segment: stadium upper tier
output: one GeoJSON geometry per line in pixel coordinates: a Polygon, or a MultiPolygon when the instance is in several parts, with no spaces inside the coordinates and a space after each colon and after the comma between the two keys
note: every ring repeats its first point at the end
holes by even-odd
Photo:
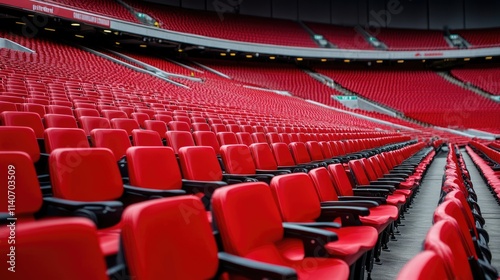
{"type": "MultiPolygon", "coordinates": [[[[373,41],[380,42],[383,47],[377,49],[386,49],[390,51],[416,51],[449,50],[457,49],[446,42],[444,31],[400,29],[349,27],[315,23],[307,23],[303,25],[297,21],[232,14],[228,12],[215,12],[194,10],[144,2],[137,0],[126,0],[121,3],[113,0],[93,0],[87,1],[65,0],[49,0],[49,2],[125,21],[140,24],[146,22],[166,30],[212,38],[249,43],[293,47],[320,48],[321,42],[314,39],[316,35],[322,35],[328,48],[355,50],[375,50],[373,41]],[[152,22],[139,19],[142,14],[151,17],[152,22]]],[[[465,30],[452,32],[460,35],[468,44],[470,48],[495,47],[500,46],[500,29],[487,29],[485,30],[465,30]]]]}

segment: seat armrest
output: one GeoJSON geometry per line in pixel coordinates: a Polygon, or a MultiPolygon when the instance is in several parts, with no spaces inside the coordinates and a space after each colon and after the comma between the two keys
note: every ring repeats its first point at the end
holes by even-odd
{"type": "Polygon", "coordinates": [[[370,181],[370,185],[376,188],[380,188],[378,187],[381,186],[385,188],[387,187],[391,187],[396,188],[399,184],[399,182],[390,181],[386,180],[378,180],[376,181],[370,181]]]}
{"type": "Polygon", "coordinates": [[[1,212],[0,215],[0,224],[8,224],[9,222],[9,218],[15,218],[15,217],[6,212],[1,212]]]}
{"type": "Polygon", "coordinates": [[[306,164],[297,164],[297,167],[304,168],[308,169],[309,170],[320,167],[320,165],[318,164],[313,163],[310,163],[306,164]]]}
{"type": "Polygon", "coordinates": [[[81,202],[51,197],[43,197],[44,205],[49,215],[64,216],[75,216],[89,218],[95,223],[98,228],[106,228],[114,225],[120,222],[122,212],[124,208],[122,203],[118,201],[81,202]]]}
{"type": "Polygon", "coordinates": [[[182,179],[182,189],[186,191],[186,192],[190,194],[203,193],[207,195],[211,196],[215,190],[216,189],[228,185],[228,183],[223,181],[202,181],[190,180],[182,179]]]}
{"type": "Polygon", "coordinates": [[[357,189],[364,188],[366,187],[367,188],[374,190],[385,190],[392,194],[396,189],[394,186],[388,185],[381,183],[382,184],[368,185],[361,185],[357,186],[357,189]]]}
{"type": "Polygon", "coordinates": [[[370,214],[369,209],[365,207],[345,206],[321,206],[321,212],[320,217],[317,221],[331,221],[337,218],[341,218],[342,226],[357,226],[361,225],[361,221],[359,220],[359,216],[366,216],[370,214]]]}
{"type": "Polygon", "coordinates": [[[250,178],[261,182],[265,182],[269,184],[272,179],[275,176],[272,174],[240,174],[242,175],[236,174],[223,174],[223,176],[230,176],[234,177],[235,176],[239,176],[247,178],[250,178]]]}
{"type": "Polygon", "coordinates": [[[375,207],[380,205],[376,202],[372,200],[366,199],[368,200],[354,200],[348,201],[350,200],[338,201],[327,201],[321,202],[321,206],[348,206],[363,207],[370,208],[375,207]]]}
{"type": "Polygon", "coordinates": [[[376,204],[382,205],[387,203],[386,199],[382,197],[378,197],[360,196],[340,196],[338,197],[339,201],[350,201],[365,200],[374,201],[378,203],[376,204]]]}
{"type": "Polygon", "coordinates": [[[269,174],[275,176],[289,174],[292,172],[289,170],[261,170],[257,169],[256,172],[256,174],[269,174]]]}
{"type": "Polygon", "coordinates": [[[475,220],[479,222],[481,226],[484,226],[485,222],[485,219],[480,215],[476,213],[472,213],[475,220]]]}
{"type": "Polygon", "coordinates": [[[316,228],[341,228],[341,225],[337,223],[333,222],[312,222],[296,223],[298,222],[294,223],[294,224],[307,227],[316,228]]]}
{"type": "Polygon", "coordinates": [[[391,193],[389,191],[381,189],[374,189],[366,187],[367,188],[363,187],[364,188],[354,188],[353,191],[354,195],[357,196],[380,197],[385,198],[391,193]]]}
{"type": "Polygon", "coordinates": [[[278,280],[285,279],[297,279],[298,277],[296,271],[289,267],[270,264],[249,259],[222,252],[218,252],[219,264],[219,275],[225,272],[254,279],[274,279],[278,280]]]}
{"type": "Polygon", "coordinates": [[[255,178],[251,177],[250,177],[247,175],[226,174],[225,174],[223,174],[223,181],[224,181],[231,185],[232,184],[248,182],[257,182],[260,181],[255,178]]]}
{"type": "Polygon", "coordinates": [[[404,178],[408,176],[405,174],[384,174],[382,180],[385,179],[387,179],[401,182],[407,180],[404,178]]]}
{"type": "Polygon", "coordinates": [[[296,225],[292,223],[283,223],[284,233],[285,238],[296,238],[302,240],[304,247],[304,252],[306,257],[328,257],[328,254],[324,246],[328,243],[338,240],[338,236],[334,233],[330,231],[296,225]]]}
{"type": "Polygon", "coordinates": [[[161,190],[142,188],[125,184],[124,187],[124,192],[129,195],[133,195],[143,197],[147,199],[151,199],[165,197],[177,196],[186,194],[186,191],[182,190],[161,190]]]}

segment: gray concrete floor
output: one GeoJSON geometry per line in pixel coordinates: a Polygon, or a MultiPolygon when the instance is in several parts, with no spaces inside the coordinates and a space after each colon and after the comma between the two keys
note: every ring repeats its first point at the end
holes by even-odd
{"type": "Polygon", "coordinates": [[[371,275],[373,280],[391,279],[395,279],[403,266],[412,258],[421,251],[423,242],[428,231],[432,224],[432,219],[433,213],[438,203],[446,159],[446,153],[443,152],[435,158],[422,182],[419,192],[415,198],[412,207],[405,216],[405,220],[401,222],[405,225],[399,227],[401,235],[397,236],[397,241],[389,241],[390,252],[383,251],[381,255],[382,265],[375,265],[371,275]]]}

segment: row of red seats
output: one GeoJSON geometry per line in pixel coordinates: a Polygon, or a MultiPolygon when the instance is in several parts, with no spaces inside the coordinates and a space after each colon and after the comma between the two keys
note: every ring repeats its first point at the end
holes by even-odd
{"type": "Polygon", "coordinates": [[[448,49],[453,48],[446,42],[443,31],[423,30],[401,29],[377,28],[376,33],[372,33],[378,40],[386,45],[389,50],[405,51],[414,50],[429,50],[448,49]]]}
{"type": "Polygon", "coordinates": [[[404,211],[410,205],[428,166],[432,161],[436,151],[431,147],[425,148],[427,144],[420,142],[413,145],[405,147],[398,151],[399,156],[398,161],[393,164],[399,167],[394,173],[391,173],[391,168],[386,169],[379,163],[383,161],[384,156],[391,156],[386,153],[394,153],[392,152],[386,152],[372,156],[368,158],[355,159],[348,162],[349,169],[353,175],[354,181],[357,186],[372,188],[385,188],[391,192],[387,202],[397,206],[404,211]],[[402,161],[408,158],[412,160],[406,161],[402,161]]]}
{"type": "Polygon", "coordinates": [[[500,89],[498,83],[496,79],[500,74],[500,68],[496,67],[476,67],[472,68],[460,68],[451,70],[451,74],[455,77],[468,84],[476,86],[489,93],[493,95],[500,95],[500,89]]]}
{"type": "MultiPolygon", "coordinates": [[[[296,98],[291,98],[266,92],[248,89],[230,80],[210,77],[203,83],[188,83],[192,90],[188,90],[170,85],[155,78],[136,73],[124,73],[119,77],[114,76],[124,68],[79,50],[41,40],[31,40],[6,33],[8,38],[35,49],[37,54],[20,54],[14,51],[4,51],[6,56],[1,56],[2,62],[7,66],[0,72],[7,77],[6,91],[10,93],[18,93],[23,97],[33,98],[30,102],[48,103],[74,107],[78,103],[84,102],[124,108],[135,107],[166,109],[167,105],[173,111],[175,106],[203,112],[216,111],[219,115],[232,116],[239,118],[261,117],[273,122],[297,126],[314,124],[318,127],[328,127],[332,129],[345,129],[352,127],[371,130],[375,127],[389,130],[393,128],[377,124],[341,113],[317,107],[296,98]],[[57,61],[68,61],[65,70],[52,71],[52,64],[57,64],[57,61]],[[71,57],[86,57],[83,63],[74,61],[71,57]],[[69,64],[80,70],[78,74],[71,68],[66,69],[69,64]],[[145,81],[139,85],[138,81],[145,81]],[[126,80],[122,77],[131,77],[126,80]]],[[[328,93],[317,97],[306,95],[304,97],[326,102],[331,99],[328,93]]],[[[309,86],[318,83],[307,77],[309,86]]],[[[296,84],[289,82],[295,88],[296,84]]]]}
{"type": "MultiPolygon", "coordinates": [[[[268,141],[276,142],[283,141],[288,143],[292,141],[325,140],[333,140],[349,138],[390,136],[395,134],[372,132],[374,133],[339,134],[323,133],[318,140],[315,135],[311,139],[304,132],[294,133],[292,131],[320,131],[294,127],[247,125],[252,122],[238,121],[239,125],[233,120],[222,120],[218,118],[206,118],[199,116],[189,117],[177,111],[173,117],[166,111],[156,111],[149,109],[136,108],[136,112],[130,111],[130,119],[125,111],[119,110],[107,110],[115,107],[110,106],[102,107],[101,113],[97,109],[85,108],[77,108],[73,110],[68,107],[53,105],[48,106],[50,114],[45,114],[43,105],[35,107],[29,107],[29,109],[38,108],[42,110],[30,112],[18,112],[16,103],[0,102],[0,122],[4,125],[20,125],[32,127],[38,138],[43,138],[43,132],[45,128],[59,127],[68,128],[83,128],[88,136],[93,128],[112,128],[125,129],[130,136],[133,129],[141,128],[156,131],[163,139],[167,130],[182,131],[213,131],[214,133],[225,132],[238,133],[235,135],[243,135],[248,140],[252,134],[260,140],[269,137],[268,141]]],[[[83,103],[82,105],[95,106],[95,105],[83,103]]]]}
{"type": "Polygon", "coordinates": [[[470,44],[472,48],[477,48],[494,47],[500,45],[500,29],[496,28],[492,28],[488,29],[483,29],[465,30],[455,31],[470,44]]]}
{"type": "Polygon", "coordinates": [[[497,201],[500,201],[500,152],[489,147],[482,143],[475,141],[471,141],[466,148],[468,153],[472,159],[475,165],[478,169],[483,179],[491,190],[495,197],[497,201]]]}
{"type": "Polygon", "coordinates": [[[59,4],[66,6],[77,8],[81,10],[104,15],[119,19],[130,22],[138,23],[139,22],[132,13],[117,1],[101,0],[80,1],[70,0],[46,0],[47,2],[51,2],[59,4]]]}
{"type": "MultiPolygon", "coordinates": [[[[197,11],[168,7],[164,5],[156,5],[152,7],[139,2],[139,1],[127,1],[138,10],[146,13],[161,23],[162,28],[188,33],[192,33],[211,37],[242,41],[289,46],[317,47],[305,31],[295,22],[276,19],[266,19],[225,13],[221,16],[214,12],[197,11]],[[236,36],[238,31],[243,30],[243,34],[236,36]],[[231,32],[215,32],[218,29],[231,32]],[[292,38],[282,34],[293,34],[292,38]]],[[[445,40],[443,32],[439,31],[399,29],[377,29],[377,33],[372,35],[387,45],[390,50],[422,50],[449,49],[450,47],[445,40]]],[[[340,48],[351,49],[373,49],[353,27],[345,27],[314,23],[306,24],[318,34],[322,35],[328,40],[340,48]]],[[[139,23],[133,13],[114,1],[97,1],[51,0],[50,2],[61,4],[98,14],[102,14],[130,22],[139,23]]],[[[498,29],[485,29],[483,30],[465,30],[457,31],[473,48],[480,47],[493,47],[499,45],[498,36],[498,29]]]]}
{"type": "MultiPolygon", "coordinates": [[[[51,45],[49,41],[41,41],[41,46],[35,41],[12,37],[17,41],[34,47],[37,51],[36,55],[31,54],[25,55],[20,59],[13,60],[9,58],[5,62],[8,70],[2,70],[10,77],[16,77],[16,83],[9,86],[8,90],[17,90],[12,93],[26,94],[27,89],[31,94],[38,93],[36,99],[43,99],[42,96],[50,96],[49,102],[56,102],[61,105],[70,106],[74,103],[88,102],[112,105],[116,107],[132,106],[167,106],[164,102],[169,103],[176,99],[175,103],[189,105],[194,109],[201,105],[200,110],[218,110],[222,113],[228,113],[227,107],[233,113],[258,114],[262,116],[269,116],[271,109],[274,119],[282,119],[285,124],[289,119],[292,123],[304,119],[304,115],[310,115],[310,110],[318,111],[318,107],[314,108],[301,100],[285,97],[278,101],[275,94],[236,87],[228,80],[207,81],[202,85],[198,83],[193,84],[194,90],[186,92],[182,87],[174,90],[165,83],[159,84],[150,77],[135,77],[125,81],[121,78],[108,81],[116,72],[111,73],[99,81],[95,78],[109,72],[108,62],[92,57],[88,57],[83,65],[78,66],[81,72],[79,75],[85,82],[76,78],[75,74],[69,81],[66,77],[75,71],[69,69],[63,73],[55,72],[52,76],[45,78],[47,71],[47,62],[55,58],[62,60],[69,60],[65,53],[69,49],[51,45]],[[144,85],[169,94],[160,95],[142,90],[139,93],[134,81],[148,81],[140,86],[144,85]],[[242,100],[233,92],[241,92],[241,96],[245,96],[246,100],[242,100]],[[45,80],[49,81],[50,89],[42,86],[45,80]],[[259,102],[247,99],[251,96],[257,98],[259,102]],[[254,106],[263,102],[268,106],[254,106]],[[63,80],[62,87],[60,82],[55,83],[57,79],[63,80]],[[100,74],[93,72],[98,69],[102,70],[100,74]],[[26,59],[30,61],[29,65],[25,65],[26,59]],[[252,108],[241,108],[247,106],[251,104],[252,108]],[[51,57],[45,57],[48,51],[51,57]],[[103,81],[112,86],[103,85],[103,81]],[[28,80],[33,82],[26,84],[28,80]],[[280,106],[274,106],[277,102],[280,106]],[[302,107],[299,111],[296,107],[302,107]]],[[[332,119],[332,115],[338,115],[339,123],[342,127],[353,126],[350,122],[354,122],[354,126],[372,127],[371,123],[331,111],[321,110],[306,122],[310,122],[312,118],[319,124],[324,125],[328,123],[323,120],[332,119]]],[[[17,54],[9,50],[8,55],[17,54]]],[[[125,73],[123,76],[133,77],[125,73]]],[[[331,120],[328,125],[333,127],[331,120]]],[[[90,54],[82,53],[85,57],[90,54]]],[[[115,68],[122,68],[113,64],[115,68]]],[[[72,48],[70,52],[76,52],[72,48]]]]}
{"type": "Polygon", "coordinates": [[[434,224],[428,232],[424,242],[423,251],[407,263],[398,276],[398,279],[426,279],[430,278],[441,279],[498,279],[498,273],[495,268],[491,266],[491,253],[488,247],[489,237],[488,233],[483,229],[484,223],[468,171],[462,156],[457,146],[449,144],[449,148],[441,193],[440,203],[434,212],[433,219],[434,224]]]}
{"type": "MultiPolygon", "coordinates": [[[[341,163],[328,166],[336,181],[332,181],[326,168],[315,168],[309,175],[296,173],[272,177],[270,188],[264,183],[240,183],[254,179],[260,179],[259,175],[222,174],[214,150],[209,147],[186,147],[179,150],[180,169],[172,149],[165,147],[135,147],[127,150],[131,185],[124,186],[112,151],[101,148],[65,148],[53,150],[49,157],[53,196],[44,198],[44,206],[39,213],[41,196],[34,169],[29,155],[22,152],[2,152],[1,165],[16,165],[16,172],[23,173],[23,180],[19,179],[16,190],[18,195],[16,215],[23,228],[25,222],[33,220],[33,214],[38,212],[37,218],[59,214],[73,214],[90,218],[96,223],[99,229],[94,238],[100,246],[100,253],[110,257],[118,252],[118,241],[120,234],[152,234],[157,231],[128,231],[126,213],[138,205],[126,209],[124,218],[120,219],[123,204],[117,201],[120,197],[127,204],[162,196],[182,195],[186,192],[201,194],[205,209],[210,209],[210,201],[223,242],[224,251],[254,260],[275,263],[294,268],[300,276],[325,272],[325,268],[311,271],[300,269],[300,264],[306,261],[287,257],[293,250],[303,250],[308,255],[319,248],[308,245],[301,249],[302,245],[289,238],[279,229],[274,235],[269,229],[278,229],[281,222],[304,222],[303,227],[312,219],[318,219],[317,213],[308,218],[300,214],[320,206],[316,188],[322,187],[321,197],[328,200],[335,186],[349,192],[347,175],[341,163]],[[258,236],[267,238],[254,240],[277,249],[283,256],[273,261],[258,256],[261,246],[236,249],[242,247],[241,237],[230,234],[229,221],[241,221],[239,232],[247,232],[246,241],[258,236]],[[310,201],[299,210],[293,199],[310,201]],[[255,221],[260,226],[249,225],[248,221],[255,221]],[[231,187],[224,187],[228,183],[239,183],[231,187]],[[226,209],[228,203],[233,206],[222,213],[222,209],[226,209]],[[242,216],[230,218],[229,213],[242,216]],[[275,205],[275,199],[284,203],[275,205]],[[185,178],[181,181],[180,170],[185,178]],[[260,206],[255,210],[256,200],[260,206]],[[244,218],[251,214],[252,219],[244,218]],[[304,182],[296,185],[297,180],[304,182]]],[[[355,226],[359,214],[363,223],[378,230],[345,228],[337,229],[335,224],[323,223],[308,226],[325,228],[338,235],[315,232],[316,239],[324,234],[330,237],[322,239],[326,256],[339,258],[344,261],[331,259],[328,263],[343,267],[340,279],[347,279],[349,264],[352,272],[361,277],[366,264],[371,263],[362,256],[373,248],[377,240],[377,233],[383,233],[398,216],[397,207],[379,205],[386,201],[382,197],[374,198],[369,209],[352,209],[356,199],[351,197],[351,214],[345,219],[346,211],[339,207],[342,203],[324,208],[325,214],[332,221],[337,217],[342,218],[342,224],[355,226]],[[335,236],[342,237],[337,245],[331,242],[335,236]],[[365,233],[355,236],[355,231],[365,233]],[[362,247],[351,247],[355,244],[362,247]]],[[[136,258],[135,254],[125,250],[128,265],[134,275],[140,267],[131,262],[130,258],[136,258]]],[[[187,207],[197,206],[196,215],[207,219],[201,202],[194,202],[187,207]]],[[[23,275],[38,272],[37,265],[33,263],[33,269],[22,271],[23,275]]],[[[224,161],[238,160],[239,154],[233,155],[224,161]]],[[[395,160],[400,157],[394,155],[388,158],[395,160]]],[[[7,205],[3,205],[2,210],[7,209],[7,205]]],[[[93,245],[98,253],[98,245],[93,245]]],[[[159,263],[152,261],[147,264],[159,263]]],[[[43,221],[37,225],[44,225],[43,221]]]]}
{"type": "Polygon", "coordinates": [[[314,79],[301,69],[291,64],[283,64],[273,63],[273,64],[258,62],[241,62],[227,61],[205,60],[198,60],[202,63],[227,75],[236,80],[250,85],[254,85],[268,89],[275,90],[286,91],[300,98],[313,100],[334,107],[343,107],[340,103],[331,98],[332,95],[343,95],[336,90],[321,83],[314,79]]]}
{"type": "Polygon", "coordinates": [[[216,38],[254,43],[314,48],[318,47],[309,34],[295,21],[278,19],[274,19],[225,13],[220,13],[185,9],[150,3],[145,4],[141,1],[133,0],[128,0],[123,2],[125,2],[133,7],[138,11],[149,15],[159,22],[162,28],[169,30],[181,32],[216,38]]]}
{"type": "Polygon", "coordinates": [[[373,46],[365,40],[364,35],[357,30],[356,27],[350,27],[336,26],[325,24],[309,22],[305,24],[310,28],[317,34],[322,35],[324,38],[337,47],[343,49],[353,49],[370,50],[374,50],[373,46]]]}
{"type": "Polygon", "coordinates": [[[489,144],[489,147],[494,149],[498,151],[500,151],[500,141],[496,140],[498,141],[492,142],[489,144]]]}
{"type": "MultiPolygon", "coordinates": [[[[125,129],[105,127],[99,124],[110,124],[106,119],[95,117],[82,117],[82,123],[85,129],[56,127],[46,129],[38,136],[28,123],[10,122],[13,118],[15,122],[16,112],[5,112],[0,115],[8,126],[0,126],[0,131],[3,136],[0,146],[4,149],[26,151],[31,157],[32,161],[37,167],[38,174],[46,181],[47,165],[46,153],[51,153],[54,149],[72,147],[76,148],[81,147],[103,147],[111,149],[117,162],[121,160],[132,143],[137,146],[162,146],[166,143],[173,148],[176,154],[184,146],[211,146],[218,155],[220,146],[231,144],[244,144],[249,146],[254,143],[262,143],[267,146],[269,141],[274,153],[276,164],[287,166],[323,159],[342,156],[399,142],[408,141],[408,137],[398,136],[340,141],[330,141],[327,134],[282,134],[281,136],[295,136],[295,138],[289,138],[291,147],[300,146],[303,154],[295,153],[295,149],[289,152],[288,143],[281,142],[278,138],[272,138],[280,135],[276,133],[266,135],[262,133],[243,133],[221,132],[216,134],[210,131],[197,131],[193,132],[173,130],[164,132],[165,142],[156,130],[142,130],[137,127],[131,129],[130,134],[125,129]],[[97,125],[91,127],[93,119],[97,121],[97,125]],[[307,142],[291,142],[294,140],[307,142]],[[317,137],[323,137],[321,142],[317,137]],[[86,138],[90,138],[90,142],[86,138]]],[[[119,120],[130,121],[136,121],[127,119],[113,119],[118,126],[127,124],[120,124],[119,120]]]]}

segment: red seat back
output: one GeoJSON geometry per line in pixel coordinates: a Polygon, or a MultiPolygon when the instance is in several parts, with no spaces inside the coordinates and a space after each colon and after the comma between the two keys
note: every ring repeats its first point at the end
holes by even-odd
{"type": "Polygon", "coordinates": [[[152,279],[166,277],[173,279],[210,279],[214,277],[218,269],[217,247],[213,236],[211,227],[207,219],[203,205],[197,197],[189,196],[178,197],[151,201],[130,206],[123,214],[123,227],[122,232],[128,268],[132,278],[141,279],[152,279]],[[182,211],[190,212],[189,217],[185,216],[182,211]],[[192,269],[195,262],[197,269],[192,269]]]}
{"type": "Polygon", "coordinates": [[[266,170],[277,170],[278,166],[276,162],[271,149],[268,144],[264,143],[254,143],[256,144],[251,144],[249,147],[255,166],[257,169],[266,170]]]}
{"type": "Polygon", "coordinates": [[[109,119],[107,120],[111,120],[114,118],[128,118],[128,115],[124,112],[120,110],[102,110],[101,113],[103,117],[109,119]]]}
{"type": "Polygon", "coordinates": [[[223,145],[220,150],[225,169],[226,172],[232,174],[256,174],[256,169],[248,146],[241,144],[235,144],[233,145],[223,145]]]}
{"type": "Polygon", "coordinates": [[[252,139],[253,143],[267,143],[267,141],[264,133],[262,132],[255,132],[251,134],[252,139]]]}
{"type": "Polygon", "coordinates": [[[21,151],[26,153],[30,156],[32,163],[37,162],[40,158],[40,149],[38,145],[36,136],[33,130],[29,127],[5,126],[0,126],[0,151],[21,151]]]}
{"type": "Polygon", "coordinates": [[[313,222],[320,216],[321,208],[320,202],[310,177],[304,173],[294,173],[291,174],[276,176],[271,180],[270,188],[276,203],[277,204],[284,222],[313,222]]]}
{"type": "Polygon", "coordinates": [[[159,134],[160,138],[164,138],[166,137],[165,134],[167,132],[167,128],[166,124],[162,121],[156,120],[147,120],[144,122],[145,128],[146,130],[155,131],[159,134]]]}
{"type": "Polygon", "coordinates": [[[231,132],[219,132],[218,134],[217,132],[217,137],[220,146],[227,145],[238,144],[238,142],[235,133],[231,132]]]}
{"type": "Polygon", "coordinates": [[[370,181],[361,161],[359,160],[352,160],[350,161],[349,162],[349,167],[353,175],[357,185],[369,185],[370,181]]]}
{"type": "Polygon", "coordinates": [[[163,144],[162,140],[160,136],[157,131],[148,130],[134,129],[132,132],[132,137],[133,145],[136,146],[163,146],[163,144]]]}
{"type": "Polygon", "coordinates": [[[172,148],[168,147],[133,147],[128,149],[126,153],[129,173],[130,183],[131,185],[143,188],[167,190],[170,189],[180,189],[182,186],[182,178],[175,154],[172,148]]]}
{"type": "MultiPolygon", "coordinates": [[[[69,279],[80,280],[89,279],[104,280],[108,279],[106,272],[106,265],[100,249],[96,228],[90,220],[82,218],[66,218],[62,219],[52,219],[16,225],[16,261],[25,265],[28,269],[21,269],[17,266],[14,273],[5,268],[0,271],[0,279],[69,279]],[[54,262],[61,266],[56,269],[48,269],[54,262]],[[84,261],[86,266],[81,266],[84,261]]],[[[0,230],[0,238],[6,241],[10,231],[6,226],[0,230]]],[[[9,253],[11,245],[3,241],[0,245],[0,251],[9,253]]]]}
{"type": "Polygon", "coordinates": [[[122,129],[95,129],[91,131],[91,138],[93,146],[101,148],[106,148],[110,150],[113,154],[115,159],[115,163],[125,156],[127,148],[131,147],[131,143],[126,131],[122,129]]]}
{"type": "Polygon", "coordinates": [[[78,128],[78,126],[76,120],[73,116],[56,114],[46,114],[44,118],[45,127],[48,128],[78,128]]]}
{"type": "Polygon", "coordinates": [[[131,115],[132,119],[136,120],[139,125],[141,128],[145,128],[145,121],[150,120],[150,118],[148,114],[144,113],[132,113],[131,115]]]}
{"type": "Polygon", "coordinates": [[[218,155],[220,152],[220,147],[216,136],[214,132],[210,131],[194,131],[192,135],[197,146],[211,146],[218,155]]]}
{"type": "Polygon", "coordinates": [[[110,121],[112,128],[117,129],[125,130],[128,136],[132,135],[132,130],[137,129],[141,128],[140,127],[138,123],[135,119],[117,118],[115,118],[110,121]]]}
{"type": "Polygon", "coordinates": [[[437,254],[432,251],[423,251],[414,257],[402,268],[397,277],[397,280],[410,280],[433,279],[447,279],[448,277],[445,263],[437,254]]]}
{"type": "Polygon", "coordinates": [[[435,223],[429,230],[424,242],[424,249],[429,250],[434,252],[444,261],[448,276],[448,279],[455,279],[458,277],[461,279],[473,279],[473,277],[466,253],[463,247],[462,241],[457,231],[458,227],[455,221],[449,220],[442,220],[435,223]]]}
{"type": "Polygon", "coordinates": [[[291,152],[295,162],[298,164],[302,164],[311,162],[311,159],[308,153],[306,146],[303,142],[293,142],[289,144],[289,148],[291,152]]]}
{"type": "Polygon", "coordinates": [[[44,127],[40,115],[36,113],[30,112],[19,112],[8,111],[0,113],[0,120],[2,125],[7,126],[21,126],[28,127],[32,128],[37,138],[43,138],[44,127]]]}
{"type": "Polygon", "coordinates": [[[224,251],[243,257],[250,257],[253,259],[265,258],[270,262],[278,262],[276,247],[275,243],[282,239],[284,232],[282,226],[282,220],[270,190],[267,184],[260,182],[248,183],[238,184],[218,189],[214,193],[212,200],[212,212],[217,223],[223,242],[224,251]],[[258,207],[255,207],[255,201],[259,201],[258,207]]]}
{"type": "Polygon", "coordinates": [[[179,157],[183,178],[190,180],[211,181],[220,181],[222,178],[222,171],[215,152],[212,147],[204,146],[189,146],[187,147],[183,147],[179,149],[179,157]]]}
{"type": "Polygon", "coordinates": [[[193,131],[211,131],[210,128],[210,126],[205,122],[200,122],[196,123],[193,123],[191,124],[193,131]]]}
{"type": "Polygon", "coordinates": [[[112,153],[109,149],[101,148],[64,148],[54,150],[50,155],[49,159],[50,173],[54,197],[71,200],[92,202],[93,201],[100,201],[115,200],[121,197],[123,190],[122,181],[116,160],[112,153]]]}
{"type": "Polygon", "coordinates": [[[54,150],[60,148],[89,148],[90,146],[87,138],[84,131],[82,129],[74,128],[49,128],[44,131],[45,148],[47,153],[50,153],[54,150]]]}
{"type": "Polygon", "coordinates": [[[309,141],[305,143],[306,147],[312,161],[319,161],[325,159],[321,148],[318,142],[314,141],[309,141]]]}
{"type": "Polygon", "coordinates": [[[110,129],[111,125],[108,119],[99,117],[82,117],[79,119],[80,125],[80,127],[84,130],[86,135],[90,135],[90,132],[94,129],[98,128],[99,129],[110,129]]]}
{"type": "Polygon", "coordinates": [[[280,166],[291,166],[295,165],[295,162],[287,144],[283,143],[272,143],[271,146],[275,159],[279,167],[280,166]]]}
{"type": "Polygon", "coordinates": [[[236,135],[237,140],[239,144],[243,144],[247,146],[249,146],[253,143],[252,138],[250,134],[246,132],[237,132],[236,135]]]}
{"type": "Polygon", "coordinates": [[[177,121],[172,121],[167,124],[168,128],[168,130],[173,131],[182,131],[191,132],[190,126],[187,122],[177,121]]]}
{"type": "Polygon", "coordinates": [[[321,201],[337,201],[338,197],[337,192],[332,182],[331,177],[327,169],[323,167],[314,169],[309,172],[309,176],[310,176],[317,193],[317,194],[321,201]]]}
{"type": "Polygon", "coordinates": [[[0,213],[9,213],[11,210],[15,212],[15,217],[19,220],[33,220],[33,214],[41,208],[42,204],[42,195],[33,163],[29,155],[26,153],[18,151],[2,151],[0,153],[0,167],[6,174],[0,178],[0,189],[1,193],[0,198],[0,213]],[[15,194],[15,200],[9,200],[12,194],[15,194]],[[11,201],[14,203],[9,203],[11,201]]]}
{"type": "Polygon", "coordinates": [[[191,133],[186,131],[167,131],[166,136],[168,146],[172,147],[174,151],[176,154],[178,153],[180,148],[188,146],[195,146],[195,144],[191,133]]]}
{"type": "Polygon", "coordinates": [[[327,168],[330,173],[337,194],[341,196],[353,196],[353,194],[352,185],[348,176],[342,164],[332,164],[327,166],[327,168]]]}

